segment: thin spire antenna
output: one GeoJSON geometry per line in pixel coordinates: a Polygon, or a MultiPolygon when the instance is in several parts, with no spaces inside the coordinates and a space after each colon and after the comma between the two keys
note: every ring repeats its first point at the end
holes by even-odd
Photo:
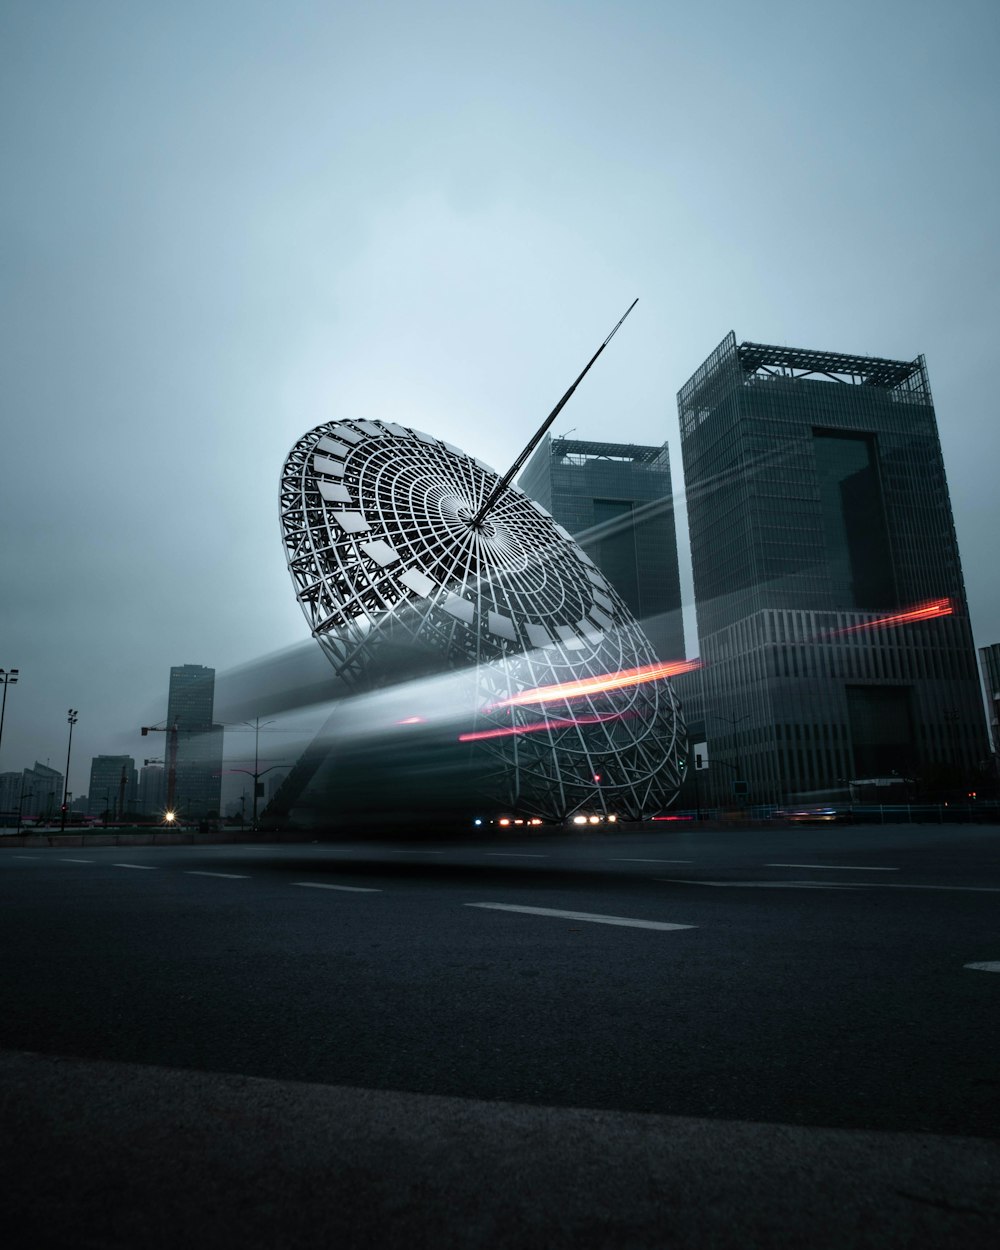
{"type": "Polygon", "coordinates": [[[580,374],[568,389],[482,505],[470,523],[473,528],[480,528],[486,516],[522,467],[571,397],[581,382],[623,323],[638,301],[636,298],[610,332],[580,374]]]}

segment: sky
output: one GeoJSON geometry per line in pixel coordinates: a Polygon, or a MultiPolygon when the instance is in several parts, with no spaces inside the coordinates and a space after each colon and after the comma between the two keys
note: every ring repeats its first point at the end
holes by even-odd
{"type": "MultiPolygon", "coordinates": [[[[634,297],[637,308],[560,417],[553,433],[670,445],[676,492],[682,490],[676,392],[723,337],[907,359],[927,356],[977,645],[1000,641],[1000,434],[993,372],[1000,327],[997,215],[1000,187],[1000,9],[993,0],[776,2],[406,2],[0,0],[0,351],[4,411],[0,484],[0,667],[21,669],[8,694],[0,772],[42,761],[64,769],[68,707],[78,708],[69,790],[85,793],[94,753],[156,754],[138,727],[164,718],[170,665],[198,662],[228,673],[309,639],[280,545],[276,495],[283,459],[302,433],[336,417],[384,418],[430,431],[504,470],[634,297]]],[[[230,765],[246,766],[247,738],[229,735],[230,765]]],[[[688,600],[687,538],[679,533],[688,600]]]]}

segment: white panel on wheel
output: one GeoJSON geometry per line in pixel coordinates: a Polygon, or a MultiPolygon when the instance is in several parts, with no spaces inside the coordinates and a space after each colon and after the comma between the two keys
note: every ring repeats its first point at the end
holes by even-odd
{"type": "Polygon", "coordinates": [[[382,540],[374,540],[361,544],[361,549],[382,567],[387,567],[397,562],[400,558],[398,552],[388,543],[382,540]]]}
{"type": "Polygon", "coordinates": [[[512,641],[517,641],[517,636],[513,622],[510,617],[503,615],[491,610],[487,615],[487,628],[490,633],[496,636],[505,638],[512,641]]]}
{"type": "Polygon", "coordinates": [[[351,534],[366,532],[371,528],[362,513],[354,511],[346,511],[344,512],[335,512],[331,514],[336,521],[346,533],[351,534]]]}
{"type": "Polygon", "coordinates": [[[318,480],[317,485],[321,495],[326,502],[341,503],[352,503],[352,496],[346,487],[340,483],[329,482],[324,480],[318,480]]]}
{"type": "Polygon", "coordinates": [[[349,450],[346,444],[335,440],[327,436],[323,436],[318,440],[315,450],[343,458],[347,455],[349,450]]]}
{"type": "Polygon", "coordinates": [[[422,597],[429,598],[438,586],[431,578],[419,570],[412,568],[399,575],[399,582],[406,587],[422,597]]]}
{"type": "Polygon", "coordinates": [[[470,602],[452,593],[447,598],[443,604],[444,610],[456,618],[466,623],[471,623],[474,618],[474,607],[470,602]]]}

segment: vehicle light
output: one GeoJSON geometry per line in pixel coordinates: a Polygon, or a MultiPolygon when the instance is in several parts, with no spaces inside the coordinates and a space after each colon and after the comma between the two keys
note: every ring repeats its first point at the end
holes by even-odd
{"type": "Polygon", "coordinates": [[[589,823],[596,824],[600,823],[601,817],[594,815],[589,818],[589,823]]]}
{"type": "Polygon", "coordinates": [[[578,815],[573,818],[573,823],[578,825],[587,824],[587,817],[582,815],[578,815]]]}

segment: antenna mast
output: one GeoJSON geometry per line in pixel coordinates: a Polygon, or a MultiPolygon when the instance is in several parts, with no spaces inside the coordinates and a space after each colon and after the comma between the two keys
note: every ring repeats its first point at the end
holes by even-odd
{"type": "Polygon", "coordinates": [[[635,299],[602,343],[580,374],[572,384],[482,505],[470,523],[473,528],[480,528],[486,516],[532,453],[581,382],[639,300],[635,299]]]}

